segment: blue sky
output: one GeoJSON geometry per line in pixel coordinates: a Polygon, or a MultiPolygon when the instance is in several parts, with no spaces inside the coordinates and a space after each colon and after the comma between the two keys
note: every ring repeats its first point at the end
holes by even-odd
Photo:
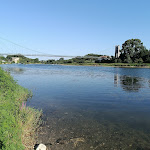
{"type": "MultiPolygon", "coordinates": [[[[90,53],[105,54],[110,55],[114,55],[114,49],[115,45],[122,45],[125,40],[133,38],[139,38],[149,50],[150,48],[150,0],[81,0],[0,0],[0,37],[8,39],[14,42],[32,49],[46,53],[51,54],[74,55],[84,55],[90,53]]],[[[10,50],[14,51],[20,49],[9,43],[0,39],[0,51],[10,52],[10,50]]],[[[30,53],[30,51],[26,51],[25,53],[30,53]]],[[[22,50],[23,52],[26,50],[22,50]]]]}

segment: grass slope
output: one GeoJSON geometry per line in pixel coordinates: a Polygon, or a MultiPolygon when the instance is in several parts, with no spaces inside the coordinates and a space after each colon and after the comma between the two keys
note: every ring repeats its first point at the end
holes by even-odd
{"type": "Polygon", "coordinates": [[[0,68],[0,149],[5,150],[20,150],[29,149],[33,146],[34,142],[33,138],[34,132],[38,124],[40,115],[41,115],[41,112],[32,108],[28,107],[26,107],[26,103],[25,102],[30,95],[30,92],[26,89],[17,84],[10,75],[10,74],[4,71],[0,68]]]}

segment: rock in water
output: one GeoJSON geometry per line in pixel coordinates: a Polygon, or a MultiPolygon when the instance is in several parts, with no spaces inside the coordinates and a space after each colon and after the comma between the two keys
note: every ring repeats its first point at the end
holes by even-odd
{"type": "Polygon", "coordinates": [[[46,150],[46,146],[43,144],[39,144],[37,148],[35,149],[38,150],[46,150]]]}

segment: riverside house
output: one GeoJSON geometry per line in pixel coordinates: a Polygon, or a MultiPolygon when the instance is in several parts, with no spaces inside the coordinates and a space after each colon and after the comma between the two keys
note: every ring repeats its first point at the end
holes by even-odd
{"type": "Polygon", "coordinates": [[[12,62],[18,63],[19,59],[19,57],[12,57],[12,62]]]}

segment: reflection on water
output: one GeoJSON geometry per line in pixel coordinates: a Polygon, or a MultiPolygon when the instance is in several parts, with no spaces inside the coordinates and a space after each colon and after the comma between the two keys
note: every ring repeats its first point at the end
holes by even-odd
{"type": "Polygon", "coordinates": [[[120,84],[122,88],[126,91],[131,92],[138,92],[141,87],[142,89],[143,85],[143,79],[142,79],[138,77],[126,76],[127,75],[120,76],[117,74],[115,74],[114,77],[114,82],[115,86],[119,87],[118,86],[118,84],[120,84]]]}
{"type": "Polygon", "coordinates": [[[114,77],[114,84],[117,88],[120,80],[119,79],[119,74],[115,74],[114,77]]]}
{"type": "Polygon", "coordinates": [[[136,77],[122,76],[120,78],[120,83],[123,89],[127,91],[131,91],[138,92],[141,87],[142,87],[142,82],[141,84],[142,80],[141,82],[140,79],[136,77]]]}
{"type": "Polygon", "coordinates": [[[120,150],[146,150],[150,149],[150,91],[150,69],[123,68],[103,67],[74,66],[46,65],[3,65],[2,67],[10,71],[14,78],[18,80],[19,84],[32,90],[34,95],[32,99],[28,104],[29,105],[43,110],[44,117],[43,115],[44,124],[39,128],[37,143],[44,143],[53,150],[109,150],[113,149],[120,150]],[[14,71],[16,67],[18,71],[14,71]]]}
{"type": "Polygon", "coordinates": [[[10,68],[6,69],[6,71],[17,74],[23,74],[24,73],[24,69],[23,68],[13,67],[15,68],[10,68]]]}

